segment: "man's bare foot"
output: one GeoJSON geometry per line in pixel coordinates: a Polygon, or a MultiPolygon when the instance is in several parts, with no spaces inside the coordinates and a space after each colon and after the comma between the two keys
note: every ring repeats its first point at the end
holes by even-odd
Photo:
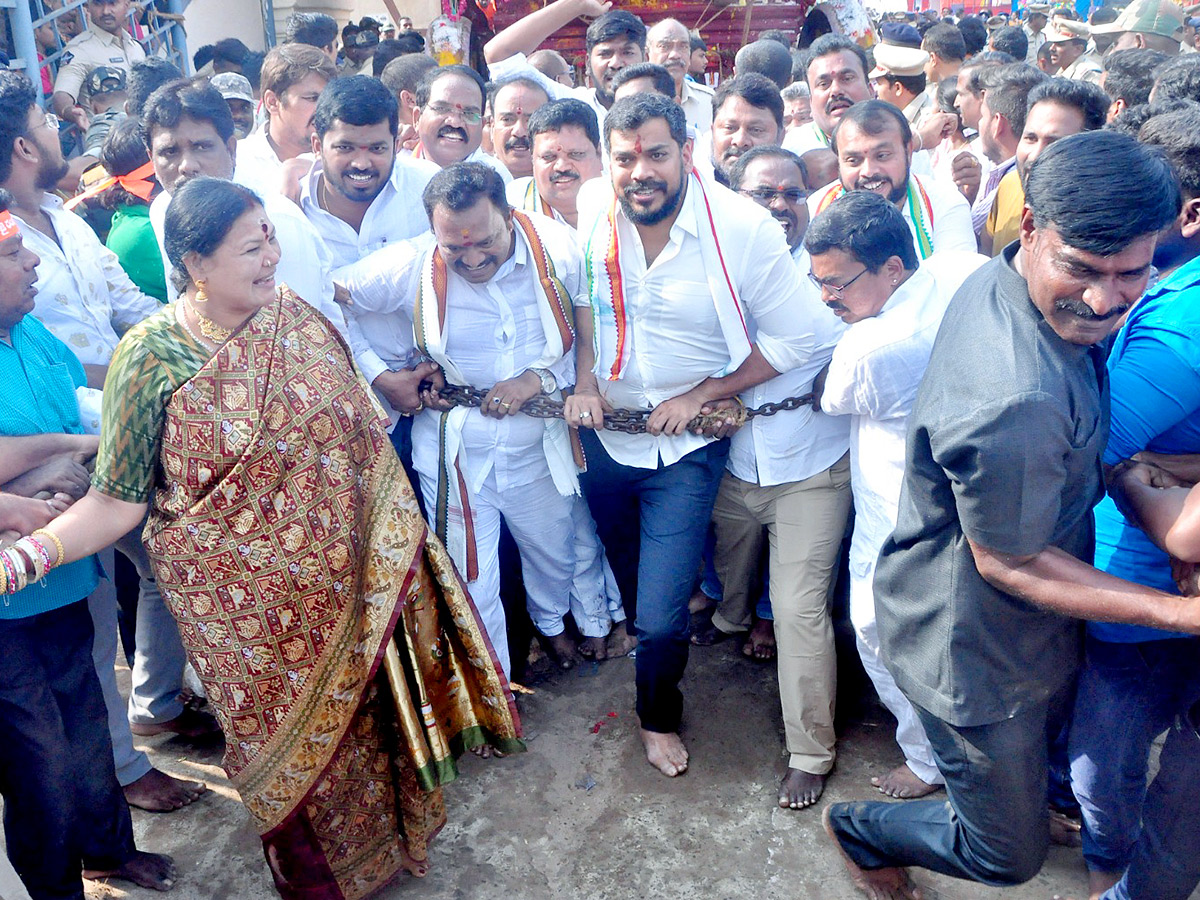
{"type": "Polygon", "coordinates": [[[847,855],[832,825],[831,816],[831,807],[827,807],[823,813],[822,819],[823,825],[839,854],[855,887],[871,900],[922,900],[923,896],[921,891],[913,885],[905,869],[899,868],[887,868],[871,870],[864,870],[847,855]]]}
{"type": "Polygon", "coordinates": [[[789,767],[779,786],[778,803],[780,808],[797,810],[812,806],[822,795],[827,776],[808,773],[801,770],[789,767]]]}
{"type": "Polygon", "coordinates": [[[1089,900],[1099,900],[1101,895],[1118,883],[1122,877],[1122,873],[1118,872],[1089,871],[1088,876],[1089,900]]]}
{"type": "Polygon", "coordinates": [[[176,871],[172,857],[166,855],[135,851],[134,855],[118,869],[108,871],[92,870],[84,870],[82,876],[90,880],[112,879],[129,881],[143,888],[167,892],[173,888],[176,878],[176,871]]]}
{"type": "Polygon", "coordinates": [[[907,764],[902,764],[883,776],[871,778],[871,782],[879,791],[888,796],[898,799],[913,799],[926,796],[939,790],[942,786],[927,783],[920,779],[907,764]]]}
{"type": "Polygon", "coordinates": [[[742,649],[743,656],[760,661],[766,661],[773,660],[776,655],[776,644],[773,624],[773,620],[757,619],[742,649]]]}
{"type": "Polygon", "coordinates": [[[679,735],[675,733],[663,733],[649,731],[643,728],[639,730],[649,763],[668,777],[675,777],[685,772],[688,766],[689,754],[679,735]]]}
{"type": "Polygon", "coordinates": [[[1051,809],[1049,813],[1049,827],[1051,843],[1060,846],[1077,848],[1082,846],[1081,829],[1081,821],[1057,810],[1051,809]]]}
{"type": "Polygon", "coordinates": [[[608,658],[607,637],[585,637],[581,643],[578,649],[579,654],[585,658],[591,659],[597,661],[602,661],[608,658]]]}
{"type": "Polygon", "coordinates": [[[689,613],[694,613],[702,611],[706,609],[715,608],[717,602],[709,597],[702,590],[696,589],[689,599],[689,613]]]}
{"type": "Polygon", "coordinates": [[[578,659],[574,642],[563,632],[557,635],[545,637],[552,657],[557,666],[565,671],[574,667],[578,659]]]}
{"type": "Polygon", "coordinates": [[[186,706],[184,711],[174,719],[163,722],[147,723],[131,723],[130,727],[133,734],[146,737],[169,733],[192,739],[215,737],[221,733],[219,724],[213,715],[186,706]]]}
{"type": "Polygon", "coordinates": [[[163,813],[177,810],[191,804],[202,796],[208,789],[203,783],[178,779],[152,767],[145,775],[123,788],[124,795],[128,804],[146,811],[163,813]]]}
{"type": "Polygon", "coordinates": [[[628,655],[637,648],[638,640],[636,636],[629,631],[627,620],[617,624],[612,630],[608,638],[608,645],[607,650],[609,658],[620,658],[628,655]]]}

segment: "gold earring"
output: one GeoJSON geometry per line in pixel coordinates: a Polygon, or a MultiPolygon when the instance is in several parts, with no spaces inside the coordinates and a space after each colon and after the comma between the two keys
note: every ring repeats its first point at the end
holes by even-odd
{"type": "Polygon", "coordinates": [[[196,289],[195,303],[205,303],[209,300],[206,290],[206,281],[202,280],[198,280],[196,283],[196,289]]]}

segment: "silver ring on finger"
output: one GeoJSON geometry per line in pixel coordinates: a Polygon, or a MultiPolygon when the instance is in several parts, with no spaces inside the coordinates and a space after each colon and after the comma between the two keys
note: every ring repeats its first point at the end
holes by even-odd
{"type": "Polygon", "coordinates": [[[593,415],[588,411],[584,411],[579,414],[579,418],[582,420],[590,419],[593,415]]]}

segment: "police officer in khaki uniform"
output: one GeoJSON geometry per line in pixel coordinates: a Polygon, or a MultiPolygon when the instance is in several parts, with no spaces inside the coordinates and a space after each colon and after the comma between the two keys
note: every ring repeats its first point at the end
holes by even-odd
{"type": "Polygon", "coordinates": [[[90,19],[89,29],[68,42],[64,49],[54,87],[52,102],[54,111],[62,118],[76,124],[82,129],[87,129],[89,116],[81,102],[87,98],[82,93],[88,76],[96,66],[116,67],[129,74],[132,64],[146,58],[145,50],[124,29],[132,0],[87,0],[85,5],[90,19]]]}

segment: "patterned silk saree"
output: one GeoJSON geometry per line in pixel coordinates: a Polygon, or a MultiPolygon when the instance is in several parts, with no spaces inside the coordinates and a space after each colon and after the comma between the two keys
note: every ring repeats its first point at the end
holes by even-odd
{"type": "Polygon", "coordinates": [[[455,755],[486,742],[504,751],[521,748],[516,708],[473,606],[442,545],[429,533],[385,430],[387,422],[351,364],[349,351],[321,314],[283,289],[276,302],[260,311],[170,398],[160,455],[166,485],[156,491],[145,536],[160,586],[227,738],[224,766],[259,830],[278,891],[284,898],[355,900],[379,889],[412,860],[420,860],[446,818],[439,787],[456,777],[455,755]]]}

